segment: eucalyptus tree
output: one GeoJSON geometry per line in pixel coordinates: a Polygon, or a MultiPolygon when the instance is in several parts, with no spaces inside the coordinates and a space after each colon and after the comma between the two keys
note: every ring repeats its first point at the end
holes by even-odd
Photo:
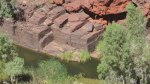
{"type": "Polygon", "coordinates": [[[129,49],[130,47],[128,43],[127,45],[127,31],[121,24],[115,23],[111,23],[113,24],[109,24],[106,28],[106,30],[103,35],[103,39],[101,43],[100,41],[99,47],[101,51],[103,56],[101,60],[99,66],[98,64],[97,70],[99,73],[99,78],[107,82],[107,84],[111,83],[118,84],[122,82],[124,84],[129,84],[133,83],[132,70],[132,60],[130,56],[130,52],[129,49]]]}
{"type": "Polygon", "coordinates": [[[10,79],[12,83],[13,84],[15,80],[16,81],[17,81],[16,78],[17,75],[21,73],[23,69],[24,61],[23,59],[18,57],[17,51],[12,42],[5,34],[0,34],[0,78],[2,82],[5,78],[10,78],[10,79]]]}
{"type": "Polygon", "coordinates": [[[147,20],[145,16],[142,13],[140,9],[140,8],[134,6],[134,4],[129,4],[127,7],[127,17],[126,22],[128,29],[128,33],[127,38],[128,36],[128,42],[130,45],[130,54],[132,58],[134,66],[135,76],[139,78],[140,79],[140,83],[143,84],[148,84],[148,79],[150,75],[149,63],[150,59],[150,46],[149,42],[147,42],[145,38],[146,36],[146,24],[147,20]]]}
{"type": "Polygon", "coordinates": [[[126,27],[128,28],[122,28],[124,27],[120,25],[122,24],[115,23],[109,24],[106,28],[106,30],[103,35],[103,40],[99,42],[98,47],[97,45],[97,50],[101,50],[100,51],[103,56],[97,70],[99,73],[99,77],[101,80],[105,80],[108,83],[113,83],[117,84],[121,83],[126,84],[135,84],[138,80],[140,83],[141,84],[149,84],[150,74],[149,63],[150,65],[150,46],[149,42],[147,42],[145,38],[146,36],[146,19],[142,13],[141,14],[140,8],[133,6],[135,5],[130,3],[127,7],[127,12],[126,27]]]}

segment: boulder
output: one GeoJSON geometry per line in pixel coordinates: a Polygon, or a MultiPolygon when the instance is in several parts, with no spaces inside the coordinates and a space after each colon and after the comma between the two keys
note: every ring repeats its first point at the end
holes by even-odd
{"type": "Polygon", "coordinates": [[[90,17],[90,16],[83,12],[79,12],[81,13],[76,13],[76,16],[79,17],[80,21],[84,21],[90,17]]]}
{"type": "Polygon", "coordinates": [[[84,25],[84,26],[87,32],[92,32],[93,30],[93,24],[89,22],[84,25]]]}
{"type": "Polygon", "coordinates": [[[66,4],[64,7],[68,12],[77,11],[81,8],[81,5],[80,0],[77,0],[71,3],[66,4]]]}
{"type": "Polygon", "coordinates": [[[63,25],[67,22],[68,18],[68,15],[70,15],[66,13],[62,15],[61,16],[54,20],[54,24],[58,26],[59,27],[63,27],[63,25]]]}
{"type": "Polygon", "coordinates": [[[36,24],[34,25],[39,25],[45,21],[46,17],[39,18],[32,16],[34,17],[29,18],[29,23],[36,24]]]}
{"type": "Polygon", "coordinates": [[[104,29],[103,26],[103,24],[98,20],[93,20],[92,23],[94,27],[97,31],[100,30],[104,29]]]}
{"type": "Polygon", "coordinates": [[[69,14],[68,19],[69,22],[77,22],[81,19],[75,14],[69,14]]]}
{"type": "Polygon", "coordinates": [[[47,18],[45,21],[45,24],[48,26],[52,25],[53,23],[51,19],[47,18]]]}
{"type": "Polygon", "coordinates": [[[82,27],[84,23],[80,21],[76,22],[70,22],[69,24],[70,28],[70,32],[73,32],[78,29],[82,27]]]}

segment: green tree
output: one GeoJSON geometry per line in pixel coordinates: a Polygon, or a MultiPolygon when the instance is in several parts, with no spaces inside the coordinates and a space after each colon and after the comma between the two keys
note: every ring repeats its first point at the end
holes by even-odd
{"type": "Polygon", "coordinates": [[[12,41],[4,34],[0,34],[0,80],[2,81],[5,79],[3,78],[9,77],[10,77],[10,78],[13,84],[13,80],[16,79],[15,76],[21,73],[23,68],[24,62],[24,60],[18,57],[18,55],[16,49],[12,43],[12,41]]]}
{"type": "Polygon", "coordinates": [[[140,82],[142,84],[148,84],[148,80],[147,82],[149,75],[150,77],[150,69],[147,67],[149,67],[150,55],[150,44],[145,40],[146,34],[146,19],[144,15],[142,13],[140,9],[141,8],[136,7],[132,4],[129,4],[127,7],[127,17],[126,22],[128,29],[128,42],[130,45],[130,54],[133,60],[135,74],[136,76],[137,77],[141,79],[140,82]]]}
{"type": "Polygon", "coordinates": [[[6,75],[10,77],[11,81],[12,84],[13,84],[15,80],[16,82],[16,84],[17,84],[18,78],[15,76],[19,75],[23,70],[24,68],[23,64],[24,66],[24,60],[21,58],[17,57],[13,57],[13,60],[5,64],[5,68],[3,70],[6,75]]]}
{"type": "Polygon", "coordinates": [[[14,10],[15,0],[0,0],[0,17],[4,17],[9,18],[13,16],[14,12],[14,10]]]}
{"type": "Polygon", "coordinates": [[[5,62],[10,61],[13,56],[18,56],[16,49],[12,43],[12,41],[4,34],[0,34],[0,59],[4,61],[2,62],[5,62]]]}
{"type": "MultiPolygon", "coordinates": [[[[99,73],[99,77],[100,79],[105,81],[109,84],[109,83],[113,83],[117,84],[122,82],[124,84],[126,83],[129,84],[132,82],[132,62],[131,58],[129,54],[130,53],[129,48],[129,44],[128,46],[127,41],[126,34],[127,36],[127,31],[121,24],[115,23],[111,23],[113,24],[109,24],[106,28],[106,30],[103,35],[103,39],[101,43],[104,45],[98,44],[100,49],[103,54],[103,56],[100,63],[97,68],[97,70],[99,73]],[[101,48],[101,46],[105,46],[105,48],[101,48]]],[[[98,50],[98,47],[97,48],[98,50]]]]}
{"type": "Polygon", "coordinates": [[[110,23],[106,28],[106,30],[103,35],[103,40],[100,42],[99,43],[97,47],[97,50],[102,50],[100,51],[103,56],[99,65],[97,69],[99,73],[99,77],[100,79],[104,79],[108,83],[114,83],[118,84],[120,80],[123,84],[134,84],[137,80],[138,79],[140,80],[140,84],[149,84],[148,82],[150,75],[150,71],[149,66],[150,62],[150,44],[145,40],[146,34],[146,20],[144,16],[142,14],[139,8],[134,6],[133,4],[129,4],[127,7],[127,17],[126,22],[127,28],[123,28],[120,24],[114,23],[113,22],[111,26],[110,23]]]}
{"type": "Polygon", "coordinates": [[[5,66],[5,64],[9,61],[11,61],[11,59],[13,56],[17,56],[17,53],[15,47],[13,45],[11,40],[4,34],[0,34],[0,81],[3,81],[6,77],[7,79],[7,77],[3,70],[5,66]]]}

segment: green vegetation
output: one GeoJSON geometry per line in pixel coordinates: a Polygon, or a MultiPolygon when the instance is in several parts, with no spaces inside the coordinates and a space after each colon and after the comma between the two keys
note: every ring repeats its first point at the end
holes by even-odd
{"type": "Polygon", "coordinates": [[[73,76],[68,75],[67,71],[64,65],[62,65],[59,61],[52,59],[48,59],[50,60],[44,61],[39,62],[38,67],[39,68],[31,68],[25,69],[24,74],[28,74],[30,75],[32,79],[29,79],[31,80],[26,82],[24,81],[18,83],[20,84],[100,84],[99,81],[100,80],[95,79],[85,78],[84,79],[83,74],[80,74],[73,76]]]}
{"type": "Polygon", "coordinates": [[[0,62],[0,82],[6,79],[7,79],[7,77],[3,70],[2,70],[4,66],[4,64],[1,60],[0,62]]]}
{"type": "Polygon", "coordinates": [[[13,60],[5,64],[5,68],[3,70],[5,74],[9,77],[10,77],[11,81],[12,84],[13,84],[14,81],[16,81],[16,84],[17,84],[18,79],[17,75],[21,74],[24,68],[23,64],[24,66],[24,60],[21,58],[17,57],[13,57],[13,60]]]}
{"type": "MultiPolygon", "coordinates": [[[[24,61],[23,59],[18,57],[18,55],[16,51],[16,49],[13,45],[11,40],[5,35],[4,34],[0,34],[0,82],[5,81],[11,81],[11,84],[86,84],[86,80],[82,80],[85,78],[80,79],[82,78],[78,76],[72,76],[68,75],[66,68],[63,65],[62,66],[60,62],[53,59],[47,60],[48,61],[43,61],[39,62],[38,67],[39,68],[25,68],[24,65],[24,61]],[[29,77],[28,81],[22,81],[21,82],[20,77],[22,80],[23,76],[24,75],[30,76],[29,77]],[[80,81],[82,82],[77,82],[80,81]]],[[[88,58],[85,56],[89,56],[88,59],[90,56],[88,51],[81,51],[78,56],[81,56],[81,59],[85,59],[82,61],[86,61],[84,60],[88,58]]],[[[73,53],[68,51],[65,55],[65,56],[70,57],[72,57],[73,53]]],[[[94,82],[92,79],[91,82],[94,82]]]]}
{"type": "MultiPolygon", "coordinates": [[[[13,45],[11,40],[9,40],[7,36],[3,34],[0,34],[0,82],[7,80],[10,80],[11,82],[11,84],[18,84],[18,80],[19,80],[18,76],[24,74],[28,74],[33,78],[26,84],[55,84],[53,83],[60,84],[69,84],[73,83],[73,82],[75,78],[71,76],[68,75],[66,68],[57,61],[53,59],[47,61],[43,61],[38,64],[39,66],[39,68],[35,69],[36,68],[25,69],[23,65],[24,65],[24,61],[23,59],[18,57],[18,55],[16,51],[16,49],[13,45]]],[[[21,84],[24,83],[24,84],[27,82],[22,81],[21,84]]]]}
{"type": "Polygon", "coordinates": [[[15,82],[13,81],[17,81],[16,75],[18,75],[22,72],[24,63],[24,60],[16,56],[18,55],[16,51],[16,49],[13,45],[11,40],[5,35],[4,34],[0,34],[0,69],[1,67],[0,72],[0,82],[4,80],[9,78],[9,76],[12,84],[15,82]]]}
{"type": "Polygon", "coordinates": [[[13,45],[11,40],[4,34],[0,34],[0,59],[3,59],[3,61],[7,61],[6,60],[10,61],[12,56],[17,56],[18,55],[16,49],[13,45]]]}
{"type": "MultiPolygon", "coordinates": [[[[74,82],[78,82],[77,83],[78,84],[103,84],[105,83],[100,83],[98,79],[93,79],[81,77],[79,78],[74,82]]],[[[76,84],[76,83],[75,83],[75,84],[76,84]]]]}
{"type": "Polygon", "coordinates": [[[101,58],[103,55],[103,53],[101,49],[104,49],[105,48],[104,43],[104,41],[99,41],[99,42],[96,47],[95,51],[96,51],[97,56],[101,58]]]}
{"type": "Polygon", "coordinates": [[[61,64],[61,63],[53,59],[51,59],[49,60],[40,62],[38,65],[39,67],[37,69],[31,68],[26,71],[27,72],[28,72],[30,76],[31,74],[32,80],[28,83],[26,84],[71,84],[73,82],[74,78],[68,75],[66,68],[62,65],[61,64]]]}
{"type": "Polygon", "coordinates": [[[84,50],[79,50],[81,51],[72,52],[74,51],[67,51],[63,53],[58,55],[62,60],[67,60],[68,61],[72,60],[85,63],[86,62],[89,60],[90,60],[90,53],[88,51],[84,50]]]}
{"type": "Polygon", "coordinates": [[[142,14],[139,8],[135,7],[133,4],[129,4],[127,7],[127,18],[126,22],[127,24],[127,28],[124,28],[121,24],[115,23],[109,24],[106,28],[106,30],[103,35],[103,39],[98,45],[95,50],[101,52],[98,54],[103,56],[101,60],[99,66],[98,64],[97,70],[99,74],[99,78],[101,79],[103,83],[112,84],[112,83],[117,84],[135,84],[138,80],[140,83],[141,84],[149,84],[148,81],[148,80],[150,76],[149,62],[150,60],[150,52],[149,54],[150,44],[145,40],[146,34],[146,23],[145,18],[142,14]]]}
{"type": "Polygon", "coordinates": [[[128,29],[129,27],[128,32],[129,32],[128,37],[128,42],[130,45],[130,56],[132,57],[132,61],[134,65],[133,69],[135,73],[135,76],[139,78],[140,78],[140,84],[149,84],[148,81],[148,80],[150,77],[149,60],[150,62],[150,44],[145,40],[146,34],[146,19],[142,14],[140,10],[140,8],[136,7],[132,4],[131,4],[127,6],[127,11],[128,11],[127,15],[127,19],[126,21],[128,29]]]}
{"type": "Polygon", "coordinates": [[[82,50],[81,50],[78,55],[79,61],[79,62],[83,62],[84,63],[89,60],[90,60],[90,53],[88,51],[82,50]]]}
{"type": "MultiPolygon", "coordinates": [[[[104,44],[102,46],[102,47],[105,46],[105,48],[101,48],[101,45],[100,48],[102,49],[100,49],[103,54],[103,56],[101,60],[101,62],[98,67],[98,69],[97,67],[99,74],[100,72],[99,77],[101,79],[105,79],[106,82],[107,80],[107,84],[112,83],[118,84],[120,80],[120,82],[124,82],[129,80],[133,77],[129,77],[133,74],[131,74],[132,69],[129,68],[133,67],[131,65],[131,58],[129,54],[129,47],[127,43],[126,36],[125,27],[123,30],[123,26],[120,24],[116,23],[112,23],[107,26],[106,30],[103,35],[103,42],[99,42],[104,44]]],[[[126,83],[129,84],[131,83],[126,83]]]]}
{"type": "Polygon", "coordinates": [[[65,52],[61,54],[60,53],[60,57],[63,61],[64,60],[70,61],[73,55],[73,52],[71,51],[67,51],[65,52]]]}
{"type": "Polygon", "coordinates": [[[9,18],[13,16],[14,12],[14,10],[15,0],[0,0],[0,17],[4,17],[9,18]]]}
{"type": "MultiPolygon", "coordinates": [[[[140,84],[149,84],[150,74],[149,63],[150,65],[150,44],[145,40],[146,34],[146,20],[144,16],[142,14],[139,8],[134,6],[133,4],[129,4],[127,7],[127,17],[126,24],[127,28],[125,28],[120,24],[116,23],[108,24],[106,30],[103,35],[103,40],[99,42],[96,48],[96,51],[102,58],[99,65],[98,64],[97,70],[99,74],[99,80],[100,78],[102,84],[135,84],[138,80],[140,84]]],[[[80,77],[81,78],[70,76],[69,76],[65,67],[59,62],[53,59],[52,59],[45,61],[39,62],[38,67],[39,68],[33,68],[25,69],[23,65],[24,65],[24,60],[21,58],[19,58],[15,48],[13,45],[11,40],[9,40],[7,36],[3,34],[0,34],[0,81],[10,80],[12,84],[17,84],[19,79],[17,75],[23,74],[27,74],[31,77],[30,81],[24,82],[25,81],[18,82],[21,84],[73,84],[98,84],[97,81],[87,81],[87,79],[80,77]]],[[[69,61],[73,59],[78,60],[78,62],[85,62],[89,60],[90,58],[90,54],[89,52],[84,50],[80,50],[75,52],[69,51],[59,55],[62,60],[66,60],[69,61]]],[[[15,0],[0,0],[0,17],[4,17],[8,18],[13,16],[14,10],[14,6],[15,0]]]]}

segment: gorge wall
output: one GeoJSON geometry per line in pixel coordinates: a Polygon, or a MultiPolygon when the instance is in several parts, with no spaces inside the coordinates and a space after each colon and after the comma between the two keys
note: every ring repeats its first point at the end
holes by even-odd
{"type": "Polygon", "coordinates": [[[150,18],[150,1],[148,0],[18,0],[16,6],[17,12],[15,15],[16,22],[13,22],[9,20],[6,20],[4,25],[1,27],[5,27],[0,29],[7,33],[8,33],[10,37],[14,40],[14,43],[23,46],[27,47],[34,50],[45,52],[49,54],[57,53],[59,52],[63,52],[69,50],[84,49],[90,51],[90,52],[94,50],[96,45],[101,38],[102,37],[102,33],[107,25],[107,24],[112,22],[113,21],[121,23],[124,23],[124,21],[126,17],[126,7],[128,3],[132,2],[134,3],[141,8],[143,14],[148,18],[150,18]],[[7,26],[11,24],[13,25],[9,26],[7,26]]]}

